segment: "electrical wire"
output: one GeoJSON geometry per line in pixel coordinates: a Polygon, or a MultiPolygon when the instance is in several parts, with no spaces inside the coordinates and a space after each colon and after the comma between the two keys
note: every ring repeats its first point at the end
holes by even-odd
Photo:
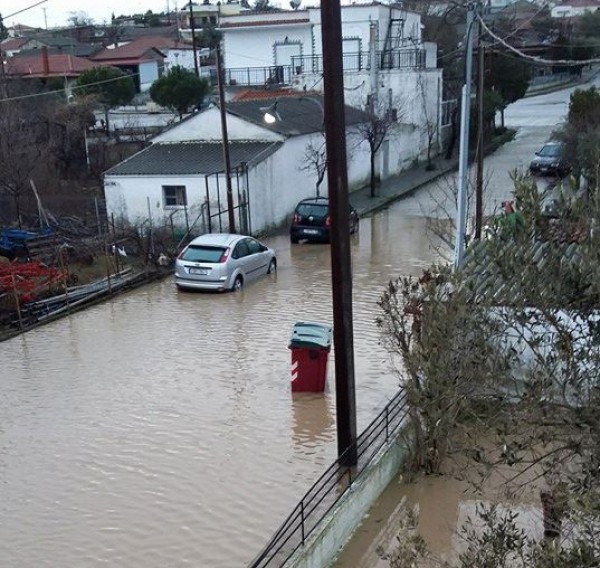
{"type": "Polygon", "coordinates": [[[561,59],[557,60],[551,60],[542,58],[537,56],[529,55],[511,45],[490,30],[483,19],[479,14],[475,15],[483,28],[491,37],[495,39],[508,50],[516,54],[521,58],[532,61],[541,65],[560,66],[589,65],[588,64],[600,63],[600,58],[594,58],[583,60],[565,60],[561,59]]]}
{"type": "MultiPolygon", "coordinates": [[[[58,90],[45,91],[43,92],[4,98],[0,98],[0,103],[5,102],[28,99],[42,96],[53,95],[59,93],[65,94],[65,89],[56,89],[58,90]]],[[[76,90],[85,89],[89,87],[108,83],[125,79],[125,78],[130,77],[139,76],[140,72],[136,73],[127,74],[127,76],[117,77],[83,85],[74,85],[71,90],[76,90]]]]}

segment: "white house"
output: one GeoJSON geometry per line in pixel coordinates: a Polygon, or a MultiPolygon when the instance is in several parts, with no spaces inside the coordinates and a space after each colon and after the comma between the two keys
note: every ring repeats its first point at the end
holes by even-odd
{"type": "MultiPolygon", "coordinates": [[[[196,232],[227,230],[227,195],[220,115],[219,108],[213,107],[186,119],[154,138],[152,145],[107,171],[104,182],[107,212],[135,224],[151,219],[153,224],[172,225],[191,228],[196,232]]],[[[309,166],[305,154],[309,145],[319,148],[323,145],[321,99],[313,96],[304,98],[294,97],[278,99],[279,121],[269,126],[263,120],[264,110],[273,100],[247,101],[227,104],[227,116],[230,160],[232,175],[233,200],[239,227],[245,232],[260,232],[286,222],[298,200],[316,194],[316,171],[309,166]]],[[[369,175],[369,150],[353,127],[367,119],[361,110],[346,107],[349,185],[363,186],[369,175]]],[[[321,188],[322,195],[327,193],[326,181],[321,188]]]]}
{"type": "MultiPolygon", "coordinates": [[[[344,62],[345,103],[358,108],[365,108],[369,100],[376,99],[379,113],[394,110],[400,114],[399,123],[406,125],[401,136],[390,137],[382,146],[377,161],[383,178],[408,166],[413,160],[422,158],[430,148],[434,155],[441,147],[445,127],[449,125],[450,104],[442,104],[443,81],[442,70],[437,68],[437,45],[422,41],[421,14],[402,9],[399,5],[386,5],[376,2],[354,3],[341,7],[344,62]]],[[[302,10],[260,13],[252,12],[221,18],[220,29],[223,35],[225,70],[225,80],[230,87],[244,85],[271,88],[285,86],[300,92],[323,90],[323,65],[320,8],[309,8],[302,10]]]]}

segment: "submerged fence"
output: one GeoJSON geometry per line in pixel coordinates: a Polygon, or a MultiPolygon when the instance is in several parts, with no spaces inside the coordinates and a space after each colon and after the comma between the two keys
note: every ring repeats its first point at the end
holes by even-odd
{"type": "Polygon", "coordinates": [[[404,422],[408,412],[406,396],[403,391],[399,391],[379,414],[358,437],[356,448],[358,458],[356,466],[352,467],[341,465],[344,456],[339,457],[321,476],[307,492],[267,544],[249,566],[249,568],[280,567],[284,565],[306,540],[351,486],[355,483],[384,446],[395,439],[404,422]]]}

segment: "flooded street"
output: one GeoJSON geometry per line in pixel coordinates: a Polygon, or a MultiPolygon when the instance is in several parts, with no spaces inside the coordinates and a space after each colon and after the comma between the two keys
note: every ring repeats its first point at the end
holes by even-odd
{"type": "MultiPolygon", "coordinates": [[[[232,295],[177,293],[171,277],[0,344],[0,566],[7,568],[124,566],[128,568],[179,567],[225,568],[244,567],[254,556],[336,454],[333,367],[331,356],[326,396],[292,396],[290,390],[290,356],[287,346],[293,324],[300,320],[332,322],[329,246],[291,245],[286,235],[264,241],[277,250],[279,272],[232,295]]],[[[362,431],[398,388],[389,356],[379,344],[376,302],[389,278],[418,273],[435,258],[424,219],[436,211],[431,194],[439,194],[440,184],[431,184],[370,219],[361,219],[360,234],[353,240],[354,324],[358,426],[362,431]]],[[[521,125],[517,138],[486,159],[488,211],[495,211],[512,190],[508,170],[525,164],[559,119],[558,113],[542,125],[527,120],[541,115],[528,104],[524,119],[507,111],[507,123],[521,125]]],[[[425,492],[441,497],[420,505],[429,522],[436,523],[440,499],[449,499],[445,523],[456,523],[458,499],[443,490],[425,492]]]]}
{"type": "MultiPolygon", "coordinates": [[[[287,235],[265,241],[278,251],[279,273],[249,286],[240,294],[198,294],[177,292],[171,277],[0,344],[2,362],[0,410],[0,536],[2,567],[76,566],[80,568],[104,565],[136,567],[193,566],[230,568],[248,563],[336,454],[333,365],[330,357],[328,390],[325,396],[294,396],[290,392],[290,351],[286,348],[293,324],[299,320],[332,321],[329,246],[312,245],[290,246],[287,235]]],[[[378,342],[376,301],[389,277],[418,272],[431,258],[422,218],[402,214],[397,206],[361,222],[360,235],[353,241],[354,315],[358,425],[362,431],[395,391],[399,380],[392,373],[389,357],[378,342]]]]}

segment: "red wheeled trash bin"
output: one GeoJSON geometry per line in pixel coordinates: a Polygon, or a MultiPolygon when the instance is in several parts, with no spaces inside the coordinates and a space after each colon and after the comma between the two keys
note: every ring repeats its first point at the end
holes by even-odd
{"type": "Polygon", "coordinates": [[[291,369],[292,379],[292,392],[324,392],[326,382],[328,357],[331,347],[332,327],[324,324],[307,322],[297,322],[294,326],[289,346],[292,357],[292,365],[291,369]]]}

